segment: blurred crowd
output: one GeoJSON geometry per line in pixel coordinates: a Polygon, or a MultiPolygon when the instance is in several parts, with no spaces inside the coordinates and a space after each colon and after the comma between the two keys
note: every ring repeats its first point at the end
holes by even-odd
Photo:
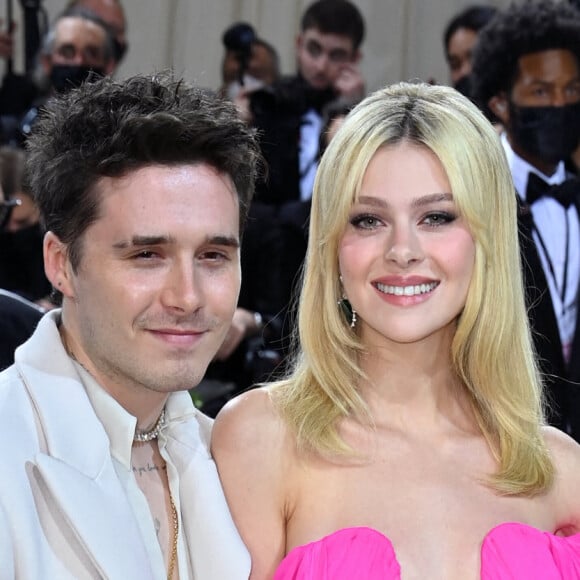
{"type": "MultiPolygon", "coordinates": [[[[236,21],[222,33],[222,85],[214,88],[224,98],[234,101],[242,118],[259,131],[264,173],[255,193],[242,246],[242,290],[230,332],[194,396],[204,411],[213,416],[230,397],[284,370],[291,354],[294,337],[294,305],[299,289],[301,268],[306,255],[310,201],[319,159],[346,115],[367,94],[360,68],[366,25],[362,11],[349,0],[316,0],[305,9],[296,38],[294,75],[282,75],[277,48],[249,23],[236,21]]],[[[514,201],[519,204],[527,290],[536,348],[548,380],[552,422],[580,440],[580,369],[578,299],[580,280],[580,230],[578,217],[580,188],[575,180],[580,159],[580,15],[573,3],[539,0],[523,12],[512,7],[502,11],[487,4],[473,5],[450,17],[442,34],[443,50],[449,69],[449,84],[473,100],[496,128],[514,176],[514,201]],[[540,179],[539,193],[530,194],[535,179],[540,179]],[[551,194],[557,186],[568,193],[551,194]]],[[[25,174],[26,138],[50,96],[104,75],[114,75],[127,50],[127,24],[121,0],[73,0],[39,37],[36,57],[26,75],[15,75],[10,64],[13,54],[13,25],[7,22],[0,36],[0,57],[8,62],[0,94],[0,309],[0,322],[3,338],[1,368],[11,363],[14,347],[28,336],[43,312],[56,306],[44,273],[42,250],[43,231],[34,201],[27,191],[25,174]]]]}

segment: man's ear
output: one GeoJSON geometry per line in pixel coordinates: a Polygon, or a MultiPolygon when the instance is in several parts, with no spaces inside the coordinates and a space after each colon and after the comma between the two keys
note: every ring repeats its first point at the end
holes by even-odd
{"type": "Polygon", "coordinates": [[[52,60],[51,55],[45,54],[41,54],[40,57],[40,63],[42,67],[42,69],[44,73],[47,77],[51,74],[52,68],[52,60]]]}
{"type": "Polygon", "coordinates": [[[352,63],[354,64],[358,64],[361,60],[363,55],[362,51],[359,49],[357,49],[354,54],[352,59],[352,63]]]}
{"type": "Polygon", "coordinates": [[[493,97],[488,101],[488,107],[501,122],[505,127],[509,122],[509,109],[507,96],[503,93],[500,94],[493,97]]]}
{"type": "Polygon", "coordinates": [[[44,235],[43,249],[45,272],[48,279],[54,288],[63,294],[63,296],[71,298],[74,297],[74,286],[72,282],[72,268],[69,260],[67,247],[53,232],[49,231],[44,235]]]}
{"type": "Polygon", "coordinates": [[[105,76],[109,76],[114,72],[116,63],[113,58],[110,58],[105,64],[104,68],[105,76]]]}
{"type": "Polygon", "coordinates": [[[301,50],[303,43],[303,35],[302,33],[298,33],[295,40],[295,48],[297,52],[301,50]]]}

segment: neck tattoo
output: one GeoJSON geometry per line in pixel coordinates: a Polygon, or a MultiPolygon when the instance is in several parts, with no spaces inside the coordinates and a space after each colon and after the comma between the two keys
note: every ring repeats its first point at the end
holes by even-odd
{"type": "MultiPolygon", "coordinates": [[[[172,524],[172,534],[169,559],[167,579],[172,580],[177,567],[177,553],[179,533],[179,520],[177,511],[174,500],[169,489],[169,495],[172,524]]],[[[145,431],[141,431],[136,428],[133,441],[139,443],[149,442],[158,438],[160,432],[166,425],[166,417],[165,408],[163,408],[159,417],[152,429],[145,431]]],[[[67,341],[66,336],[61,327],[61,334],[63,345],[65,350],[72,360],[79,364],[87,373],[91,374],[82,363],[79,362],[74,353],[70,348],[67,341]]]]}

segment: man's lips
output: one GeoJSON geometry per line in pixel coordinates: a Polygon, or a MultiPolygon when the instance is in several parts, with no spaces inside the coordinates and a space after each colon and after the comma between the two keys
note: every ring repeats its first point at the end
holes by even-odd
{"type": "Polygon", "coordinates": [[[188,335],[203,334],[207,330],[195,329],[186,329],[178,328],[180,329],[162,328],[149,328],[148,331],[156,333],[165,334],[184,335],[188,335]]]}
{"type": "Polygon", "coordinates": [[[208,330],[188,329],[179,329],[163,328],[161,329],[147,329],[147,331],[157,338],[169,343],[177,345],[184,345],[186,346],[197,342],[208,330]]]}

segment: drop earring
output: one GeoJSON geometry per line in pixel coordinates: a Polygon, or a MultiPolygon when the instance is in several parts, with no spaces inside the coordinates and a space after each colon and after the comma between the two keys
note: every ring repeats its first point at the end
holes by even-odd
{"type": "Polygon", "coordinates": [[[355,328],[357,320],[357,315],[356,311],[352,307],[352,306],[347,298],[343,297],[342,299],[338,301],[338,305],[347,323],[351,328],[355,328]]]}

